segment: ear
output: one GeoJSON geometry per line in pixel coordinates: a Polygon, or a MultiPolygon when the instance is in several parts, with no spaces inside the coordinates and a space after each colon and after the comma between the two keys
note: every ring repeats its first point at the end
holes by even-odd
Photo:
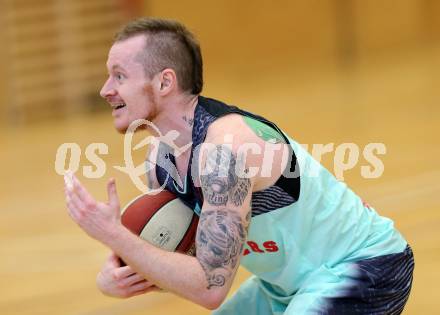
{"type": "Polygon", "coordinates": [[[175,72],[173,69],[167,68],[162,71],[159,76],[159,85],[160,83],[159,93],[163,96],[167,95],[168,94],[172,91],[177,88],[177,77],[175,72]]]}

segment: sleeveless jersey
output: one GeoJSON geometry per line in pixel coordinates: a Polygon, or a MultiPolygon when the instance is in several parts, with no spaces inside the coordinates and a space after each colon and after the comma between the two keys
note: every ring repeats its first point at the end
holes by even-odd
{"type": "Polygon", "coordinates": [[[156,167],[156,175],[160,185],[165,185],[166,189],[174,193],[199,215],[203,204],[203,195],[200,187],[195,187],[191,172],[195,149],[204,141],[208,128],[216,119],[232,113],[243,115],[262,122],[279,132],[292,149],[290,165],[273,186],[252,194],[252,217],[247,240],[241,261],[241,265],[260,278],[270,294],[281,296],[289,296],[313,279],[313,281],[330,279],[335,274],[346,272],[346,268],[353,262],[368,258],[401,252],[405,250],[407,243],[394,227],[392,221],[378,215],[374,209],[363,204],[362,200],[344,183],[339,181],[319,163],[300,145],[281,131],[275,124],[261,117],[218,101],[200,96],[195,110],[192,137],[192,150],[187,174],[183,181],[182,188],[170,174],[170,170],[175,170],[175,158],[172,151],[166,148],[160,149],[158,158],[165,159],[166,163],[156,167]]]}

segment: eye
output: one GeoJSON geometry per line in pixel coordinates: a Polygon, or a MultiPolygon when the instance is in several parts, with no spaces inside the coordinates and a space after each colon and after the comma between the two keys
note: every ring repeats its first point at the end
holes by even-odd
{"type": "Polygon", "coordinates": [[[116,80],[120,82],[124,80],[122,79],[125,79],[125,76],[121,73],[116,73],[115,78],[116,76],[116,80]]]}

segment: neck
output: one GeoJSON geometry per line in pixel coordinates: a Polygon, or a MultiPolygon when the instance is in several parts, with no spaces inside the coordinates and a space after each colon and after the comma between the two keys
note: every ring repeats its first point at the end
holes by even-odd
{"type": "Polygon", "coordinates": [[[194,113],[198,100],[198,95],[181,94],[174,97],[161,106],[162,111],[155,118],[152,122],[154,123],[163,135],[171,135],[172,140],[177,147],[184,147],[192,142],[192,133],[194,118],[194,113]]]}

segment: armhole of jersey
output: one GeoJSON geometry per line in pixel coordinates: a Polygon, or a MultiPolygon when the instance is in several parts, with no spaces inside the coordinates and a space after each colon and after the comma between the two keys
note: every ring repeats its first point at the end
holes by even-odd
{"type": "Polygon", "coordinates": [[[254,114],[243,110],[235,106],[225,104],[218,101],[200,96],[199,99],[199,103],[208,113],[217,118],[219,118],[229,114],[238,114],[249,121],[257,121],[262,125],[267,126],[263,129],[268,133],[266,135],[273,138],[274,135],[281,137],[282,141],[288,145],[291,151],[290,163],[287,164],[284,171],[274,185],[279,187],[296,200],[299,200],[300,190],[300,177],[297,162],[297,158],[289,139],[276,125],[263,117],[254,114]],[[294,172],[299,176],[289,177],[284,176],[287,170],[294,172]]]}
{"type": "Polygon", "coordinates": [[[280,143],[278,142],[286,143],[289,147],[290,152],[291,156],[290,163],[288,163],[279,178],[273,186],[277,186],[284,190],[288,194],[296,201],[299,199],[300,189],[300,183],[299,174],[297,177],[291,178],[284,176],[285,172],[289,170],[291,174],[298,166],[296,156],[294,152],[292,147],[289,145],[290,143],[281,130],[272,123],[265,120],[261,120],[256,117],[247,116],[242,114],[244,121],[256,134],[259,137],[265,141],[271,143],[280,143]]]}
{"type": "Polygon", "coordinates": [[[292,147],[288,138],[284,134],[276,125],[265,119],[261,120],[257,117],[248,116],[244,115],[244,119],[250,128],[259,128],[263,134],[261,138],[266,141],[274,143],[281,142],[285,143],[289,146],[290,154],[291,154],[290,161],[285,167],[284,171],[276,182],[273,186],[278,186],[288,194],[296,201],[299,199],[300,191],[300,178],[299,174],[295,177],[290,178],[285,176],[286,172],[287,171],[296,173],[297,167],[298,168],[296,155],[292,147]],[[248,122],[252,124],[254,127],[249,126],[248,122]]]}

